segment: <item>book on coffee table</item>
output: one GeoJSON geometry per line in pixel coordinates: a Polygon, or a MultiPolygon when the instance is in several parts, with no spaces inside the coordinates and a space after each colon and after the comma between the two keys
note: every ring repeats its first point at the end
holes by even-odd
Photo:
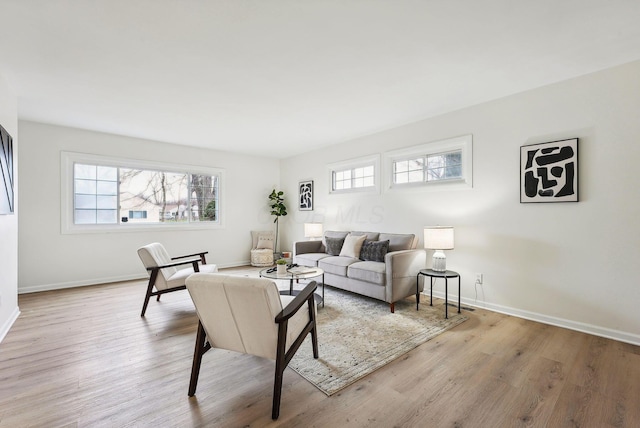
{"type": "Polygon", "coordinates": [[[302,266],[298,266],[290,268],[286,271],[294,275],[299,274],[303,274],[315,272],[316,270],[315,268],[302,266]]]}

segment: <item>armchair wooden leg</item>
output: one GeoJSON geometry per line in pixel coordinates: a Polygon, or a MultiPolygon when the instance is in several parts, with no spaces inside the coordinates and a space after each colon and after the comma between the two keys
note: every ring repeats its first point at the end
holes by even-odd
{"type": "Polygon", "coordinates": [[[390,312],[393,313],[394,313],[395,307],[395,303],[390,303],[390,312]]]}
{"type": "Polygon", "coordinates": [[[203,326],[201,322],[199,321],[194,352],[190,382],[188,394],[190,397],[194,395],[196,390],[202,358],[203,354],[207,352],[210,348],[210,346],[206,344],[206,333],[203,326]]]}
{"type": "Polygon", "coordinates": [[[308,304],[309,306],[309,315],[312,322],[313,326],[310,332],[311,336],[312,342],[313,355],[315,359],[319,358],[318,346],[317,333],[315,313],[314,306],[315,306],[315,302],[314,298],[312,294],[308,304]]]}
{"type": "Polygon", "coordinates": [[[287,364],[285,348],[286,344],[287,326],[287,322],[279,323],[277,350],[273,396],[272,413],[272,419],[274,420],[278,419],[280,407],[283,378],[283,374],[287,364]]]}
{"type": "Polygon", "coordinates": [[[153,283],[150,281],[147,289],[146,294],[141,313],[141,317],[144,317],[149,301],[152,295],[153,283]]]}

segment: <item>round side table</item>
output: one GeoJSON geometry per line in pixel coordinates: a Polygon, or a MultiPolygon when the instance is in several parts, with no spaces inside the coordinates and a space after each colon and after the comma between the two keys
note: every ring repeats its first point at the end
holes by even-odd
{"type": "Polygon", "coordinates": [[[431,269],[421,269],[417,275],[416,282],[416,307],[418,311],[419,299],[419,278],[421,275],[430,277],[430,306],[433,306],[433,278],[445,278],[445,319],[448,319],[448,278],[458,278],[458,313],[461,313],[460,289],[461,277],[459,273],[450,270],[442,271],[435,271],[431,269]]]}

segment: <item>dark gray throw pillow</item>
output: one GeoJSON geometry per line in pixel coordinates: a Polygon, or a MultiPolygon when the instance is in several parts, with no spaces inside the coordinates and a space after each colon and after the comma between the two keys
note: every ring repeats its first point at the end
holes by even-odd
{"type": "Polygon", "coordinates": [[[339,256],[344,242],[344,238],[335,238],[325,237],[326,247],[326,254],[333,256],[339,256]]]}
{"type": "Polygon", "coordinates": [[[385,262],[385,255],[387,254],[389,246],[389,239],[384,241],[365,241],[361,249],[360,254],[360,259],[364,261],[368,261],[385,262]]]}

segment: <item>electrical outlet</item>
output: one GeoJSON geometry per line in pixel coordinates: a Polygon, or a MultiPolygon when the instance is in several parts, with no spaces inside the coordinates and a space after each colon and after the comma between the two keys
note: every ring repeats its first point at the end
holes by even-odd
{"type": "Polygon", "coordinates": [[[481,273],[476,273],[476,284],[478,284],[482,285],[483,283],[483,274],[481,273]]]}

